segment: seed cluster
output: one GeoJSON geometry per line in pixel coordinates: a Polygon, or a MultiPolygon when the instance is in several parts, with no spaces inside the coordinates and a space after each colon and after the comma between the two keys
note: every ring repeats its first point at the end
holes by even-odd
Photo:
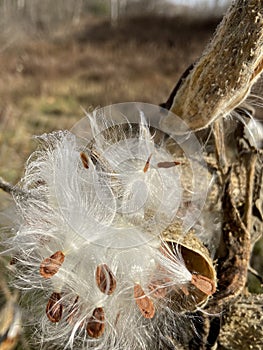
{"type": "MultiPolygon", "coordinates": [[[[84,139],[71,132],[57,132],[41,137],[45,147],[33,155],[27,165],[26,173],[21,183],[23,190],[32,194],[26,198],[16,197],[22,220],[20,227],[11,243],[17,258],[13,266],[17,274],[17,285],[27,293],[33,290],[31,307],[36,309],[36,324],[40,342],[50,348],[79,349],[143,350],[150,347],[158,333],[163,335],[175,333],[181,320],[186,318],[181,312],[185,298],[195,304],[194,290],[205,296],[213,295],[216,283],[197,269],[198,273],[189,270],[179,250],[162,239],[160,234],[176,219],[184,230],[191,226],[199,212],[198,206],[203,203],[203,196],[197,196],[197,191],[204,193],[198,181],[190,181],[190,186],[185,185],[181,178],[202,177],[203,166],[197,150],[192,152],[194,161],[187,159],[173,138],[158,130],[151,130],[143,111],[135,105],[138,121],[130,123],[124,117],[124,123],[116,125],[99,114],[89,118],[84,130],[84,139]],[[188,203],[192,201],[190,196],[194,196],[195,210],[188,203]],[[168,138],[169,146],[165,143],[168,138]]],[[[192,142],[190,133],[185,139],[180,136],[179,143],[189,152],[198,143],[192,142]]]]}
{"type": "MultiPolygon", "coordinates": [[[[155,315],[155,306],[152,298],[157,300],[165,298],[171,290],[177,290],[178,286],[185,296],[189,296],[189,291],[186,284],[177,286],[172,285],[172,278],[164,277],[158,280],[153,279],[148,286],[148,290],[152,292],[147,296],[140,283],[135,283],[133,290],[135,302],[142,316],[146,319],[152,319],[155,315]],[[166,287],[170,284],[170,288],[166,287]]],[[[96,266],[95,277],[96,285],[101,292],[109,296],[115,292],[117,284],[116,276],[106,263],[96,266]]],[[[92,313],[92,316],[87,319],[86,326],[87,335],[92,338],[98,338],[102,336],[105,330],[105,309],[101,306],[95,308],[92,313]]],[[[43,278],[52,278],[58,271],[64,261],[65,256],[60,250],[48,258],[44,259],[40,266],[40,273],[43,278]]],[[[46,308],[46,314],[49,320],[53,323],[61,321],[63,314],[63,302],[61,293],[53,292],[48,301],[46,308]]],[[[213,294],[216,290],[215,283],[210,278],[197,274],[193,274],[189,283],[208,296],[213,294]]],[[[66,319],[68,323],[74,324],[74,318],[78,311],[79,296],[77,296],[69,310],[68,315],[66,319]]],[[[169,254],[166,248],[161,247],[162,253],[169,254]]],[[[162,275],[167,276],[167,271],[162,271],[162,275]]]]}
{"type": "MultiPolygon", "coordinates": [[[[110,295],[116,290],[116,278],[110,268],[105,264],[97,265],[95,276],[97,286],[102,293],[110,295]]],[[[98,338],[103,335],[105,328],[105,313],[103,307],[96,307],[93,312],[91,317],[87,320],[86,330],[89,336],[93,338],[98,338]]],[[[146,318],[154,318],[155,310],[154,304],[150,297],[146,296],[140,284],[134,284],[134,297],[137,305],[142,315],[146,318]]],[[[44,259],[40,266],[40,275],[45,278],[50,278],[57,273],[64,260],[65,255],[60,250],[48,258],[44,259]]],[[[53,323],[61,322],[63,311],[63,303],[61,293],[53,292],[48,301],[46,308],[46,314],[49,320],[53,323]]],[[[77,311],[77,304],[79,299],[78,295],[69,311],[67,320],[71,324],[77,311]]],[[[152,284],[152,287],[157,287],[152,284]]]]}

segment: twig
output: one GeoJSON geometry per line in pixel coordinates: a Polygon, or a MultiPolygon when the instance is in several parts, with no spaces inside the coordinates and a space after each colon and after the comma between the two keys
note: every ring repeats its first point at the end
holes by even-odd
{"type": "Polygon", "coordinates": [[[10,194],[11,195],[20,195],[28,197],[29,194],[26,192],[14,186],[8,182],[6,181],[1,177],[0,178],[0,189],[1,189],[6,192],[10,194]]]}
{"type": "Polygon", "coordinates": [[[10,194],[11,194],[13,190],[13,186],[9,183],[5,181],[1,176],[0,178],[0,188],[4,191],[10,194]]]}
{"type": "Polygon", "coordinates": [[[248,163],[249,169],[247,175],[247,186],[246,197],[247,197],[245,205],[244,222],[245,226],[246,226],[248,231],[251,232],[252,226],[252,217],[253,199],[253,195],[255,176],[255,171],[257,159],[258,159],[257,154],[253,153],[249,154],[249,158],[248,163]]]}

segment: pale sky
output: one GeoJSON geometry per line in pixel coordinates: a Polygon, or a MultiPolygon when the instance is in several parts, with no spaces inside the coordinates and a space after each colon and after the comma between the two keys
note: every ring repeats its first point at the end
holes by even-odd
{"type": "Polygon", "coordinates": [[[223,6],[228,4],[231,3],[231,0],[193,0],[167,0],[167,2],[171,2],[171,3],[183,5],[191,7],[194,6],[201,5],[205,5],[211,7],[215,5],[216,2],[218,6],[223,6]]]}

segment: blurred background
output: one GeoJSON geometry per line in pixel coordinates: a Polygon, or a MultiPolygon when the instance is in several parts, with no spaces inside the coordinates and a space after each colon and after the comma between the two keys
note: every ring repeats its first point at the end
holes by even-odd
{"type": "MultiPolygon", "coordinates": [[[[209,41],[229,2],[225,0],[111,0],[0,0],[0,176],[14,184],[19,180],[23,173],[23,166],[30,153],[37,146],[32,136],[63,128],[69,128],[84,115],[83,109],[88,110],[113,103],[132,101],[141,101],[157,104],[166,100],[170,92],[185,69],[198,58],[209,41]]],[[[6,194],[0,192],[0,210],[4,206],[6,194]]]]}

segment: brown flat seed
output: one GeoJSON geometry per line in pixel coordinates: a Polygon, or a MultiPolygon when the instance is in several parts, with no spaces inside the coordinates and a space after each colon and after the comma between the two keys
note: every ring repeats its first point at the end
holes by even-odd
{"type": "Polygon", "coordinates": [[[152,155],[151,153],[147,160],[143,170],[145,174],[148,170],[150,165],[150,162],[152,155]]]}
{"type": "Polygon", "coordinates": [[[153,318],[155,313],[155,308],[153,303],[151,299],[147,296],[145,294],[142,288],[139,284],[136,284],[134,287],[134,296],[136,303],[139,308],[140,311],[145,318],[153,318]]]}
{"type": "Polygon", "coordinates": [[[215,283],[210,278],[203,276],[199,274],[193,274],[192,277],[191,281],[192,285],[193,285],[205,294],[208,295],[212,295],[216,290],[215,283]]]}
{"type": "Polygon", "coordinates": [[[45,278],[50,278],[57,273],[60,267],[64,261],[65,256],[61,251],[57,251],[52,255],[50,257],[43,260],[40,266],[40,275],[45,278]]]}
{"type": "Polygon", "coordinates": [[[60,321],[62,317],[63,307],[61,303],[60,302],[61,298],[61,294],[56,292],[53,292],[47,303],[46,308],[46,314],[48,318],[51,322],[55,323],[60,321]]]}
{"type": "Polygon", "coordinates": [[[167,161],[165,162],[160,162],[156,165],[160,168],[169,168],[182,164],[179,162],[173,161],[171,162],[167,161]]]}
{"type": "Polygon", "coordinates": [[[80,155],[81,160],[84,167],[84,168],[88,169],[89,167],[89,162],[88,158],[84,152],[81,152],[80,155]]]}
{"type": "Polygon", "coordinates": [[[110,269],[107,264],[100,264],[102,265],[98,265],[96,269],[96,281],[97,285],[101,292],[105,294],[110,295],[115,291],[116,287],[116,279],[113,273],[110,269]]]}
{"type": "Polygon", "coordinates": [[[93,338],[99,338],[104,333],[105,327],[105,317],[104,310],[102,307],[98,307],[93,311],[93,315],[92,316],[88,321],[86,329],[89,336],[93,338]]]}

